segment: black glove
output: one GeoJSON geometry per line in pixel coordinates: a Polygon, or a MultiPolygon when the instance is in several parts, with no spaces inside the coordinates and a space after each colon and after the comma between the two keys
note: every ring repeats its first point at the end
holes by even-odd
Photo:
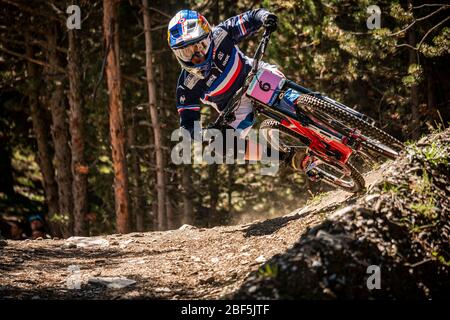
{"type": "Polygon", "coordinates": [[[274,32],[277,28],[278,19],[276,15],[272,13],[268,13],[264,18],[263,21],[263,25],[270,33],[274,32]]]}

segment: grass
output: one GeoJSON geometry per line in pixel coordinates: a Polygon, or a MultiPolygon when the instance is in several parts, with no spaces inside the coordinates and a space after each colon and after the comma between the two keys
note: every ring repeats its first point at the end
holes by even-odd
{"type": "Polygon", "coordinates": [[[276,278],[278,274],[278,267],[276,264],[272,265],[268,263],[263,266],[260,267],[258,271],[259,275],[265,278],[276,278]]]}
{"type": "Polygon", "coordinates": [[[309,200],[308,198],[306,205],[311,205],[316,204],[322,201],[322,200],[327,194],[327,192],[321,192],[323,193],[318,193],[313,195],[309,200]]]}
{"type": "Polygon", "coordinates": [[[428,145],[420,148],[413,144],[408,146],[408,153],[412,155],[417,155],[421,156],[429,163],[433,166],[436,167],[441,164],[448,165],[449,163],[449,157],[447,151],[447,146],[441,144],[441,143],[435,141],[428,145]]]}
{"type": "Polygon", "coordinates": [[[411,209],[428,218],[433,219],[437,218],[437,214],[435,210],[435,200],[432,196],[426,199],[427,200],[420,201],[417,203],[412,204],[410,207],[411,209]]]}
{"type": "Polygon", "coordinates": [[[427,171],[423,168],[423,174],[421,178],[418,178],[411,188],[414,193],[416,193],[427,196],[432,195],[432,179],[429,175],[427,171]]]}
{"type": "Polygon", "coordinates": [[[430,177],[427,171],[423,168],[423,174],[421,178],[418,178],[411,188],[413,194],[420,194],[423,198],[417,202],[410,205],[410,208],[425,217],[430,219],[434,219],[438,216],[435,209],[435,204],[436,200],[432,188],[432,177],[430,177]]]}
{"type": "Polygon", "coordinates": [[[445,147],[440,144],[436,143],[438,142],[433,142],[432,144],[423,148],[422,148],[421,152],[427,161],[431,163],[433,166],[437,166],[440,164],[448,165],[448,156],[446,153],[445,147]]]}
{"type": "Polygon", "coordinates": [[[384,181],[383,183],[382,190],[383,192],[397,194],[401,191],[402,188],[406,188],[407,186],[403,184],[398,185],[387,181],[384,181]]]}
{"type": "Polygon", "coordinates": [[[437,258],[438,261],[444,265],[449,266],[450,266],[450,261],[447,261],[444,256],[440,255],[439,254],[438,252],[434,251],[433,250],[432,255],[433,257],[437,258]]]}

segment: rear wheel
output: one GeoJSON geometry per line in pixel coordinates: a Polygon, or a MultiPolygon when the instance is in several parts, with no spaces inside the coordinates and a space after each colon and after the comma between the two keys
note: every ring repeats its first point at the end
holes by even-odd
{"type": "MultiPolygon", "coordinates": [[[[349,163],[343,164],[336,162],[329,162],[321,160],[310,172],[319,177],[322,181],[350,192],[358,192],[364,189],[365,183],[364,179],[357,169],[349,163]]],[[[271,119],[266,119],[261,124],[260,128],[265,139],[267,140],[271,147],[281,153],[285,153],[293,151],[307,152],[307,146],[303,141],[305,139],[295,132],[281,125],[278,121],[271,119]],[[276,131],[278,134],[278,140],[275,135],[276,131]]],[[[317,155],[312,155],[316,157],[320,159],[317,155]]]]}
{"type": "Polygon", "coordinates": [[[394,159],[399,155],[399,151],[403,149],[403,145],[400,141],[363,119],[329,102],[313,96],[304,94],[300,96],[297,101],[298,104],[301,108],[343,135],[348,136],[354,128],[361,130],[361,133],[366,140],[361,142],[362,148],[387,158],[394,159]]]}

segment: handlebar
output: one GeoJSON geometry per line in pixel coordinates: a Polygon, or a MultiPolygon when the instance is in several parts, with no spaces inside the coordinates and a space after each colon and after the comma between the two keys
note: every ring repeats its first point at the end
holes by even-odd
{"type": "Polygon", "coordinates": [[[265,29],[260,42],[257,48],[253,58],[253,63],[252,68],[246,78],[244,82],[244,86],[239,89],[233,96],[229,101],[224,109],[219,115],[217,119],[207,127],[207,129],[220,128],[225,127],[229,122],[233,121],[234,113],[243,95],[247,89],[250,84],[251,80],[256,73],[258,69],[259,63],[261,59],[265,52],[267,44],[270,39],[271,32],[265,29]]]}

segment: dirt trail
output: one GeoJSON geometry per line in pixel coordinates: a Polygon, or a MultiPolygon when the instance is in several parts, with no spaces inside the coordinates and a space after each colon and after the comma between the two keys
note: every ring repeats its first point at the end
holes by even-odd
{"type": "Polygon", "coordinates": [[[324,299],[340,297],[345,298],[433,298],[443,296],[450,297],[450,254],[448,245],[450,230],[450,190],[448,178],[450,174],[450,130],[421,140],[395,162],[387,162],[365,176],[367,192],[357,196],[343,191],[332,191],[315,199],[308,205],[281,217],[232,226],[216,227],[209,229],[184,226],[175,231],[121,234],[81,239],[20,241],[0,241],[0,299],[45,299],[49,298],[100,299],[206,299],[303,298],[324,299]],[[366,269],[370,264],[383,267],[383,290],[368,290],[366,269]],[[98,282],[120,278],[125,287],[111,288],[98,282]]]}
{"type": "MultiPolygon", "coordinates": [[[[0,298],[30,298],[35,299],[58,298],[118,298],[213,299],[223,297],[237,290],[248,275],[267,260],[291,247],[305,231],[324,220],[331,212],[354,201],[352,194],[342,191],[332,191],[321,197],[319,202],[294,211],[287,215],[263,221],[255,221],[248,224],[207,229],[184,226],[177,230],[162,232],[136,233],[124,235],[117,234],[108,236],[90,238],[91,246],[82,247],[77,241],[59,240],[8,241],[0,247],[0,298]],[[124,277],[137,282],[122,289],[110,289],[91,282],[97,277],[124,277]],[[78,278],[81,282],[80,290],[67,288],[78,278]]],[[[368,187],[381,178],[382,173],[388,164],[385,164],[377,170],[366,175],[368,187]]]]}

